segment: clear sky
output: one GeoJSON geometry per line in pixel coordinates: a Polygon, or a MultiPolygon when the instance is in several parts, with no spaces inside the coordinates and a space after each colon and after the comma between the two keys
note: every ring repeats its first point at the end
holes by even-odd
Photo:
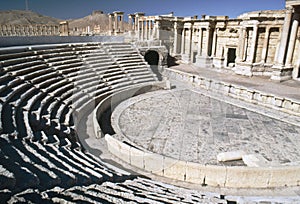
{"type": "MultiPolygon", "coordinates": [[[[29,9],[37,13],[62,19],[79,18],[89,15],[94,10],[101,10],[107,13],[114,11],[124,11],[126,15],[130,13],[140,12],[144,12],[148,15],[167,14],[173,11],[176,16],[190,16],[206,14],[207,15],[226,15],[232,18],[236,17],[244,12],[260,10],[273,10],[284,9],[285,4],[285,0],[28,0],[29,9]]],[[[25,10],[25,0],[0,0],[0,10],[25,10]]]]}

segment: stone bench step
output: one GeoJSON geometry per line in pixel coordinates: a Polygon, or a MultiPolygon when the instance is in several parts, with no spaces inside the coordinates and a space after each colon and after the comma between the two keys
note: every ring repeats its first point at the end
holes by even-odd
{"type": "Polygon", "coordinates": [[[10,72],[17,71],[21,70],[25,68],[32,67],[42,64],[43,64],[43,62],[39,60],[29,60],[21,63],[17,63],[9,66],[4,66],[3,69],[5,72],[10,72]]]}

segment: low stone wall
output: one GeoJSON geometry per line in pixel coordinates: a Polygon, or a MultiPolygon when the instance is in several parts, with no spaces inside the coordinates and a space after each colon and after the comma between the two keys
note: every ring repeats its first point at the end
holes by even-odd
{"type": "Polygon", "coordinates": [[[235,98],[255,104],[261,105],[267,107],[281,111],[298,116],[300,116],[300,101],[294,100],[296,99],[285,98],[274,95],[257,90],[237,85],[215,80],[183,72],[166,68],[164,71],[166,76],[175,79],[186,81],[198,87],[211,91],[216,92],[235,98]]]}
{"type": "Polygon", "coordinates": [[[93,121],[95,134],[97,138],[105,137],[104,136],[104,134],[100,125],[98,121],[99,121],[100,117],[107,109],[111,109],[113,111],[116,106],[121,102],[134,96],[148,92],[153,90],[162,89],[166,88],[166,82],[164,81],[162,82],[157,82],[146,84],[135,86],[134,87],[123,90],[108,96],[101,101],[97,106],[93,114],[93,121]]]}
{"type": "MultiPolygon", "coordinates": [[[[217,187],[236,188],[269,188],[291,186],[300,186],[300,167],[297,163],[288,165],[280,165],[265,167],[232,166],[218,165],[207,165],[199,163],[185,161],[154,153],[137,145],[133,142],[128,140],[121,130],[118,123],[121,112],[112,115],[112,125],[117,135],[105,135],[105,139],[107,143],[110,152],[125,162],[144,171],[172,179],[188,182],[205,186],[205,185],[217,187]]],[[[247,101],[252,101],[256,100],[261,102],[283,107],[283,104],[279,104],[278,97],[273,96],[274,104],[270,101],[266,99],[258,99],[263,93],[253,90],[247,90],[246,88],[195,76],[190,74],[170,71],[173,77],[190,82],[207,90],[221,93],[225,93],[229,96],[247,101]]],[[[129,102],[126,107],[133,103],[129,102]]]]}
{"type": "Polygon", "coordinates": [[[0,47],[21,46],[31,45],[50,44],[70,43],[74,43],[95,42],[124,42],[124,37],[122,36],[17,36],[11,36],[9,37],[0,37],[0,47]]]}
{"type": "Polygon", "coordinates": [[[105,139],[108,145],[108,150],[114,155],[131,165],[151,173],[169,178],[205,186],[205,185],[218,187],[239,188],[270,188],[275,187],[296,186],[300,186],[300,166],[289,166],[267,167],[252,167],[230,166],[221,166],[207,165],[179,160],[146,151],[132,146],[120,141],[109,135],[105,135],[105,139]]]}

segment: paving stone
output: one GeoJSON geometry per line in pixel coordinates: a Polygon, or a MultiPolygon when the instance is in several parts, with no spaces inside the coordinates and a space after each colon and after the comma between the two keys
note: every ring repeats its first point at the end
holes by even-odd
{"type": "Polygon", "coordinates": [[[200,162],[206,164],[218,164],[216,157],[219,152],[242,150],[249,154],[260,154],[270,161],[283,164],[298,161],[300,157],[300,141],[299,136],[300,128],[292,124],[287,123],[253,111],[226,103],[225,97],[218,100],[194,91],[183,87],[167,91],[158,91],[151,94],[138,96],[134,99],[136,102],[123,111],[120,117],[119,124],[123,133],[133,138],[136,144],[156,153],[192,162],[200,162]],[[137,128],[133,128],[132,122],[137,128]]]}

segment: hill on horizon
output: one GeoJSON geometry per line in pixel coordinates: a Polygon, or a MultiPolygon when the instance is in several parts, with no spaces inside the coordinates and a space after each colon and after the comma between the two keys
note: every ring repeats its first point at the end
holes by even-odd
{"type": "MultiPolygon", "coordinates": [[[[0,9],[0,25],[25,25],[46,24],[59,25],[60,22],[65,21],[69,22],[69,31],[76,30],[80,31],[86,30],[88,26],[92,31],[96,27],[102,31],[100,32],[104,32],[108,31],[109,25],[108,27],[109,19],[108,14],[106,14],[100,10],[94,11],[89,15],[85,17],[76,19],[71,19],[65,20],[43,15],[32,11],[18,10],[13,10],[1,11],[0,9]]],[[[127,29],[128,23],[124,21],[124,28],[127,29]]]]}
{"type": "Polygon", "coordinates": [[[93,11],[92,14],[89,15],[85,17],[76,19],[71,19],[67,20],[69,23],[69,29],[71,30],[75,28],[84,29],[88,27],[89,25],[92,29],[93,28],[96,26],[100,26],[101,30],[103,31],[107,31],[108,29],[109,18],[107,14],[106,14],[101,11],[93,11]]]}
{"type": "Polygon", "coordinates": [[[25,25],[44,24],[58,24],[63,20],[52,17],[42,15],[38,13],[32,11],[18,10],[10,10],[6,11],[0,11],[0,24],[20,25],[25,25]]]}

